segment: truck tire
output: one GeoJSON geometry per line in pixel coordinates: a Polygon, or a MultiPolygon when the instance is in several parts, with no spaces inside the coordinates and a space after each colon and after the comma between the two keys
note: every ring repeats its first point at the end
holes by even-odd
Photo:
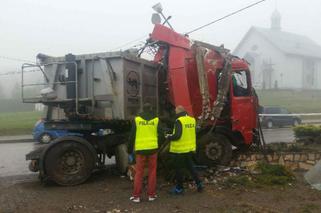
{"type": "Polygon", "coordinates": [[[118,169],[121,174],[125,174],[127,172],[128,166],[129,165],[128,158],[127,145],[125,144],[120,144],[115,148],[115,152],[116,164],[118,169]]]}
{"type": "Polygon", "coordinates": [[[95,165],[95,160],[93,155],[87,147],[79,142],[67,140],[68,141],[62,141],[58,143],[49,150],[48,151],[45,157],[44,166],[45,171],[49,180],[51,180],[60,185],[67,186],[77,185],[82,183],[86,181],[90,177],[95,165]]]}
{"type": "Polygon", "coordinates": [[[227,165],[230,163],[232,156],[232,146],[228,138],[225,136],[221,134],[207,134],[203,136],[202,136],[198,142],[197,157],[198,160],[200,164],[203,164],[208,166],[223,165],[227,165]]]}

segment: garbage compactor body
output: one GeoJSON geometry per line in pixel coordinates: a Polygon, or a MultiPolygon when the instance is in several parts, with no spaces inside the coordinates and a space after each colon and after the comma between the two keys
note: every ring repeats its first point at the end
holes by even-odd
{"type": "Polygon", "coordinates": [[[144,101],[149,101],[156,109],[157,105],[157,64],[136,57],[130,53],[122,52],[107,52],[101,53],[82,55],[74,55],[70,54],[63,57],[50,57],[42,55],[40,61],[43,68],[44,76],[47,82],[44,87],[36,97],[24,97],[23,102],[31,102],[42,103],[48,106],[47,121],[69,119],[86,119],[127,120],[131,119],[140,109],[144,101]]]}
{"type": "Polygon", "coordinates": [[[225,58],[226,49],[201,42],[192,41],[187,37],[161,25],[156,25],[150,37],[149,46],[156,53],[153,60],[142,59],[130,51],[101,53],[78,55],[69,54],[64,57],[51,57],[39,53],[37,65],[25,64],[22,71],[22,87],[23,101],[29,103],[42,103],[46,106],[45,115],[45,127],[51,129],[63,129],[80,134],[58,138],[47,145],[26,155],[27,160],[31,160],[30,169],[39,172],[42,180],[52,180],[61,185],[75,185],[86,181],[94,169],[104,167],[107,157],[115,156],[116,164],[120,171],[125,172],[128,164],[127,143],[132,120],[142,109],[143,104],[147,102],[151,104],[165,126],[171,129],[175,118],[175,106],[182,105],[188,113],[196,118],[198,122],[196,159],[198,163],[207,165],[220,164],[227,164],[232,156],[232,145],[241,148],[249,147],[257,138],[257,111],[258,102],[251,84],[251,78],[247,61],[234,57],[225,58]],[[28,70],[37,67],[43,74],[44,84],[28,84],[23,81],[28,70]],[[26,96],[28,87],[41,86],[36,96],[26,96]]]}

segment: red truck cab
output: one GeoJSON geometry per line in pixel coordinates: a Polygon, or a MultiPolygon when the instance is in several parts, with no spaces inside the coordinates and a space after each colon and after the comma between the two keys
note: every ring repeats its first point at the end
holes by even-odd
{"type": "MultiPolygon", "coordinates": [[[[215,124],[215,128],[211,128],[213,124],[213,120],[209,115],[205,126],[203,126],[198,137],[199,150],[208,157],[205,161],[210,162],[227,163],[232,151],[231,145],[239,147],[247,147],[253,143],[256,139],[257,120],[257,111],[258,101],[252,86],[250,73],[248,63],[243,59],[232,57],[231,62],[231,74],[228,76],[230,84],[225,105],[221,117],[215,124]],[[214,130],[211,138],[206,134],[209,129],[214,130]]],[[[199,118],[202,114],[204,109],[203,104],[203,95],[200,88],[195,42],[190,40],[187,36],[180,34],[165,26],[156,24],[150,37],[152,41],[159,44],[159,48],[154,60],[165,64],[167,72],[168,99],[173,106],[181,105],[185,108],[189,115],[199,118]]],[[[209,44],[203,43],[206,53],[204,53],[203,64],[207,81],[207,91],[210,107],[213,107],[218,95],[219,89],[218,83],[222,69],[224,69],[225,59],[219,51],[212,47],[216,47],[209,44]]]]}

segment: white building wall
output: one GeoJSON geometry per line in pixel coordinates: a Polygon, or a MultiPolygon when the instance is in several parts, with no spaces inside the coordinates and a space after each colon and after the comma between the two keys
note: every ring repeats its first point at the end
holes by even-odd
{"type": "Polygon", "coordinates": [[[288,55],[282,65],[282,69],[280,71],[280,75],[282,72],[282,76],[280,79],[282,87],[282,88],[299,89],[303,88],[303,83],[302,79],[303,73],[302,74],[303,66],[303,62],[302,58],[294,56],[290,56],[288,55]]]}
{"type": "Polygon", "coordinates": [[[320,60],[316,62],[316,70],[315,74],[316,84],[316,89],[321,89],[321,62],[320,60]]]}
{"type": "Polygon", "coordinates": [[[35,106],[35,111],[44,111],[44,107],[46,107],[44,105],[40,103],[36,103],[35,106]]]}
{"type": "MultiPolygon", "coordinates": [[[[268,63],[271,63],[274,70],[272,73],[272,89],[274,86],[274,82],[277,81],[278,83],[278,87],[280,88],[284,87],[283,83],[283,79],[286,79],[288,74],[283,74],[282,78],[281,75],[286,68],[285,61],[286,61],[286,57],[278,48],[274,46],[268,41],[264,37],[260,36],[257,32],[253,31],[253,33],[249,34],[247,38],[234,54],[242,58],[244,58],[247,53],[251,53],[252,55],[256,55],[255,61],[255,66],[251,68],[254,73],[254,86],[262,88],[263,76],[263,65],[264,61],[268,63]],[[256,44],[257,49],[253,48],[256,44]]],[[[290,84],[286,86],[291,86],[290,84]]]]}

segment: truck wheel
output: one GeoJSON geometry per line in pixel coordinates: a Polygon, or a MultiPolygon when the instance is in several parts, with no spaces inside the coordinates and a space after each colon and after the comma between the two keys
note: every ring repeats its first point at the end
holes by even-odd
{"type": "Polygon", "coordinates": [[[49,179],[55,182],[60,185],[66,186],[70,186],[80,184],[86,181],[90,176],[94,167],[95,163],[94,156],[86,146],[74,141],[61,141],[49,150],[45,157],[45,171],[49,179]]]}
{"type": "Polygon", "coordinates": [[[44,134],[41,134],[39,138],[39,142],[45,144],[50,143],[53,139],[51,135],[47,133],[42,133],[44,134]]]}
{"type": "Polygon", "coordinates": [[[198,159],[199,163],[204,164],[208,166],[221,165],[227,165],[231,161],[232,155],[232,146],[229,140],[226,136],[219,134],[213,134],[209,135],[205,135],[199,140],[198,153],[198,159]]]}
{"type": "Polygon", "coordinates": [[[118,169],[120,173],[124,174],[128,171],[127,170],[129,164],[128,163],[128,158],[127,145],[125,144],[120,144],[115,148],[115,152],[116,164],[118,169]]]}

